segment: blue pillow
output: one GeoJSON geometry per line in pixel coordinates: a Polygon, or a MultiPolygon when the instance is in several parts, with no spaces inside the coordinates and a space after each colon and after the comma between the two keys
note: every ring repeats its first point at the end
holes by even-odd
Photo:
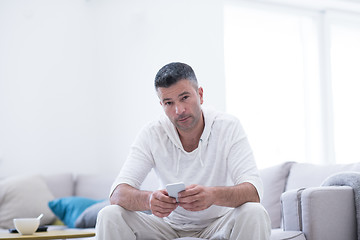
{"type": "Polygon", "coordinates": [[[48,204],[50,208],[57,217],[66,225],[71,228],[75,228],[75,223],[77,219],[85,210],[86,209],[92,205],[102,201],[104,200],[97,200],[81,197],[73,196],[71,197],[67,197],[56,199],[52,201],[51,200],[48,204]]]}

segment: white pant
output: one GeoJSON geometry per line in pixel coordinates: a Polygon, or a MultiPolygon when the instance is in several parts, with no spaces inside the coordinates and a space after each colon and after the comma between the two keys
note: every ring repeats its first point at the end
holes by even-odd
{"type": "Polygon", "coordinates": [[[99,212],[96,227],[96,239],[99,240],[159,240],[167,240],[182,237],[195,237],[208,239],[221,240],[229,239],[230,240],[268,240],[270,236],[271,223],[268,214],[261,204],[257,203],[246,203],[239,207],[232,210],[224,216],[216,220],[203,230],[194,232],[190,231],[177,231],[173,229],[162,219],[153,215],[149,215],[139,212],[129,211],[117,205],[111,205],[106,207],[99,212]]]}

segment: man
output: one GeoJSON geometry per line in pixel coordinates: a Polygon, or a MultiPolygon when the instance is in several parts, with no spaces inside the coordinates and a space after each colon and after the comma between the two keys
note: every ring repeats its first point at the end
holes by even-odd
{"type": "Polygon", "coordinates": [[[203,89],[199,86],[194,72],[191,67],[183,63],[170,63],[159,70],[155,78],[155,88],[161,104],[167,116],[149,124],[141,131],[134,144],[126,161],[112,187],[110,199],[112,205],[105,208],[99,213],[96,229],[97,239],[172,239],[182,237],[196,237],[210,239],[223,239],[264,240],[269,239],[270,231],[270,221],[266,211],[259,202],[262,191],[262,185],[248,140],[238,120],[232,116],[201,107],[203,100],[203,89]],[[153,168],[164,186],[171,183],[184,182],[186,186],[185,190],[179,193],[177,203],[175,198],[169,197],[165,188],[154,192],[138,190],[148,172],[153,168]],[[139,212],[151,209],[152,215],[139,212]]]}

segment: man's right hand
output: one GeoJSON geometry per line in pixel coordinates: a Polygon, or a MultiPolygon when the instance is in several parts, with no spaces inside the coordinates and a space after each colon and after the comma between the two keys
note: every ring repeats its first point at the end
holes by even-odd
{"type": "Polygon", "coordinates": [[[171,212],[175,210],[177,208],[178,204],[174,198],[168,196],[167,190],[163,189],[164,190],[159,190],[155,191],[150,195],[149,202],[150,209],[154,215],[161,218],[166,217],[171,214],[171,212]]]}

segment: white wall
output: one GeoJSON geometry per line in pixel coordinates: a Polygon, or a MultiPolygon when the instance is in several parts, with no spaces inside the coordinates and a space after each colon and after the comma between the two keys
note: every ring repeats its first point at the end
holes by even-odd
{"type": "Polygon", "coordinates": [[[157,70],[165,64],[172,61],[182,61],[190,64],[196,72],[200,83],[204,88],[206,104],[212,105],[221,110],[225,110],[225,99],[223,51],[223,6],[221,0],[127,0],[1,0],[0,5],[0,177],[18,174],[44,172],[53,173],[58,172],[107,173],[115,175],[119,170],[138,131],[145,123],[156,118],[162,111],[153,88],[153,80],[157,70]]]}

